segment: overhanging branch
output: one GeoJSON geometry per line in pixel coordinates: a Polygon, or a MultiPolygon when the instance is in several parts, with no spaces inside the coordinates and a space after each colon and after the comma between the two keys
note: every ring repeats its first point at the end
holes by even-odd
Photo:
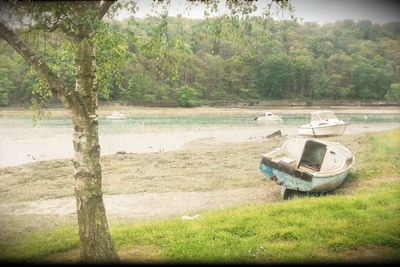
{"type": "Polygon", "coordinates": [[[100,4],[99,9],[99,19],[101,20],[105,15],[109,9],[116,1],[114,0],[107,0],[109,1],[104,1],[100,4]]]}
{"type": "Polygon", "coordinates": [[[58,97],[65,105],[70,106],[71,102],[68,96],[66,87],[62,81],[50,68],[34,50],[25,42],[20,38],[19,38],[15,32],[7,27],[4,23],[0,21],[0,37],[2,38],[20,54],[28,63],[33,69],[35,69],[42,79],[46,81],[52,93],[58,97]]]}

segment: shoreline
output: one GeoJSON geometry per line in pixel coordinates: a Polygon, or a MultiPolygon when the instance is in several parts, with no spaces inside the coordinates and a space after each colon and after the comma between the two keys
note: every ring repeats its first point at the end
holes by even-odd
{"type": "MultiPolygon", "coordinates": [[[[101,149],[101,155],[112,155],[121,151],[128,153],[145,153],[177,151],[199,140],[207,140],[211,144],[232,142],[257,141],[280,129],[282,134],[291,137],[296,135],[299,124],[289,123],[281,123],[267,124],[263,123],[251,124],[200,124],[164,125],[163,116],[169,116],[173,120],[189,116],[197,117],[218,116],[224,117],[235,116],[254,122],[253,118],[261,114],[262,110],[235,108],[213,108],[209,107],[189,108],[159,108],[119,106],[115,107],[108,106],[99,108],[98,116],[102,119],[114,110],[118,110],[131,118],[128,122],[120,121],[110,121],[100,125],[99,134],[101,149]],[[136,116],[141,117],[149,116],[158,120],[160,125],[132,123],[136,116]],[[130,121],[130,124],[123,126],[130,121]]],[[[4,123],[0,133],[0,169],[11,166],[18,166],[22,164],[58,159],[73,159],[72,132],[72,127],[62,124],[49,127],[39,125],[33,127],[29,121],[34,111],[26,110],[0,108],[0,118],[4,123]],[[19,125],[19,120],[26,120],[19,125]]],[[[400,128],[400,122],[371,122],[352,123],[346,130],[345,135],[369,132],[376,132],[400,128]]],[[[344,106],[337,110],[330,109],[337,114],[354,114],[358,116],[369,114],[373,115],[386,114],[392,117],[400,115],[400,108],[386,107],[366,109],[362,107],[354,107],[344,106]]],[[[276,114],[306,114],[319,109],[315,107],[269,110],[276,114]]],[[[64,119],[68,111],[63,109],[53,109],[47,118],[64,119]]]]}
{"type": "MultiPolygon", "coordinates": [[[[279,114],[285,111],[283,114],[305,114],[309,115],[311,112],[323,109],[330,109],[338,114],[400,114],[400,106],[328,106],[304,106],[300,107],[286,106],[270,106],[270,108],[264,107],[205,107],[207,106],[190,108],[174,107],[152,107],[130,106],[117,105],[113,106],[100,106],[97,112],[98,116],[104,116],[109,115],[112,111],[117,110],[124,113],[129,116],[130,115],[213,115],[236,115],[234,114],[256,115],[267,110],[279,114]]],[[[31,117],[35,115],[35,111],[21,107],[7,107],[5,108],[0,108],[0,117],[31,117]]],[[[68,110],[61,108],[51,108],[44,111],[46,112],[45,117],[61,117],[68,116],[68,110]]]]}

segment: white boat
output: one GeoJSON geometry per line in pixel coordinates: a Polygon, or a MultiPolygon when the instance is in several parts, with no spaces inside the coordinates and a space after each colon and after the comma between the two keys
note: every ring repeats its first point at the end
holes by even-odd
{"type": "Polygon", "coordinates": [[[311,113],[311,120],[310,124],[301,125],[298,129],[298,134],[301,135],[311,136],[318,137],[326,136],[343,135],[345,130],[348,123],[344,122],[343,120],[339,120],[332,111],[324,110],[326,111],[319,111],[311,113]]]}
{"type": "Polygon", "coordinates": [[[112,111],[112,115],[108,116],[105,117],[108,119],[124,119],[125,117],[125,115],[119,112],[114,111],[113,113],[112,111]]]}
{"type": "Polygon", "coordinates": [[[255,120],[260,121],[282,121],[282,117],[277,115],[275,115],[271,112],[265,112],[262,116],[256,117],[255,120]]]}
{"type": "Polygon", "coordinates": [[[347,176],[350,169],[355,162],[354,155],[346,148],[342,144],[314,139],[293,138],[285,141],[283,145],[279,148],[263,155],[259,167],[262,173],[278,184],[282,186],[282,196],[285,200],[297,191],[304,192],[326,192],[334,190],[341,185],[347,176]]]}

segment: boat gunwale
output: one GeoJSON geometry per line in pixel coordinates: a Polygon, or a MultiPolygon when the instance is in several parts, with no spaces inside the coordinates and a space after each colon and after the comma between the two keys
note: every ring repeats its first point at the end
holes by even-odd
{"type": "MultiPolygon", "coordinates": [[[[319,142],[327,146],[329,145],[332,146],[337,146],[343,148],[347,153],[351,155],[351,157],[347,158],[340,167],[337,168],[333,170],[325,171],[321,172],[309,171],[309,172],[313,177],[318,178],[330,178],[330,177],[339,175],[346,171],[348,171],[355,163],[355,157],[353,153],[348,149],[342,145],[336,142],[325,141],[323,140],[313,139],[314,141],[319,142]],[[350,160],[351,158],[351,160],[350,164],[346,163],[350,160]],[[348,164],[347,166],[345,165],[348,164]]],[[[285,148],[289,140],[299,140],[306,141],[310,139],[302,138],[294,138],[290,139],[286,139],[282,146],[260,156],[263,158],[269,158],[271,161],[272,159],[269,155],[285,148]]],[[[297,178],[299,177],[294,177],[297,178]]]]}

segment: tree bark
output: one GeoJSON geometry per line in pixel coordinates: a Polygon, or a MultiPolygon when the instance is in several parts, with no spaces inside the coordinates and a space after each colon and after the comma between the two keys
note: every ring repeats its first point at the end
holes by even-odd
{"type": "Polygon", "coordinates": [[[98,103],[98,88],[96,72],[95,47],[93,37],[93,29],[88,18],[93,10],[99,10],[97,15],[100,20],[113,2],[82,1],[84,2],[73,2],[76,8],[76,28],[74,32],[69,32],[69,36],[74,36],[75,48],[76,78],[75,90],[66,87],[62,80],[57,76],[41,58],[34,49],[25,42],[11,29],[7,27],[4,23],[0,22],[0,36],[10,44],[20,55],[24,57],[28,64],[36,70],[43,80],[47,82],[53,94],[57,96],[70,111],[73,125],[74,163],[75,191],[80,239],[81,261],[91,263],[119,262],[119,260],[110,235],[105,210],[101,186],[102,175],[100,161],[100,148],[98,134],[98,125],[96,111],[98,103]]]}
{"type": "Polygon", "coordinates": [[[98,125],[96,112],[98,100],[98,87],[96,73],[95,48],[88,24],[78,28],[76,35],[75,42],[76,84],[74,95],[74,101],[71,107],[71,114],[74,130],[73,142],[74,144],[75,191],[77,210],[77,217],[78,221],[81,245],[81,261],[86,262],[114,262],[119,260],[112,241],[108,226],[101,187],[102,174],[100,162],[100,148],[98,134],[98,125]]]}
{"type": "Polygon", "coordinates": [[[87,112],[84,106],[80,105],[74,105],[71,109],[74,131],[73,136],[74,152],[74,162],[75,192],[80,241],[80,260],[83,262],[113,262],[118,261],[118,257],[112,241],[108,226],[101,187],[102,174],[100,162],[100,148],[98,136],[98,127],[96,115],[94,110],[87,112]]]}

